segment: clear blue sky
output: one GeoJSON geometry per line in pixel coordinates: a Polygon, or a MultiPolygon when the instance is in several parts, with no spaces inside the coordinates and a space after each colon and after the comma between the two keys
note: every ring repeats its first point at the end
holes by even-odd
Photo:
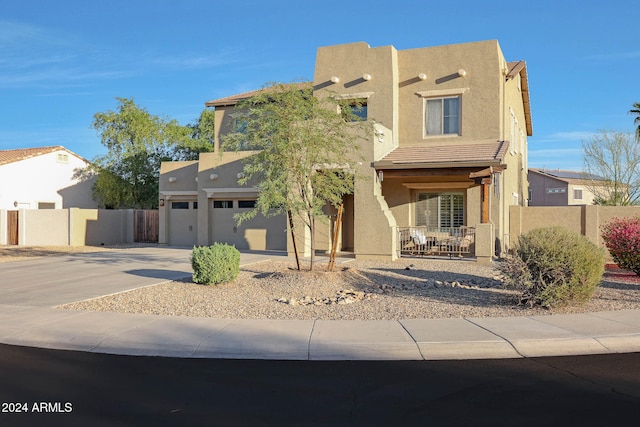
{"type": "Polygon", "coordinates": [[[106,151],[90,126],[94,113],[116,109],[116,97],[132,98],[151,113],[176,119],[184,125],[195,120],[208,100],[262,87],[266,82],[312,79],[316,50],[319,46],[364,41],[373,47],[391,45],[401,49],[497,39],[508,61],[525,60],[528,68],[534,136],[529,138],[529,162],[532,167],[580,169],[582,164],[581,141],[602,129],[633,132],[633,117],[627,113],[634,102],[640,102],[640,48],[637,43],[640,9],[634,0],[536,0],[531,2],[482,0],[432,1],[380,0],[307,2],[303,1],[191,0],[0,0],[0,149],[61,145],[90,160],[106,151]]]}

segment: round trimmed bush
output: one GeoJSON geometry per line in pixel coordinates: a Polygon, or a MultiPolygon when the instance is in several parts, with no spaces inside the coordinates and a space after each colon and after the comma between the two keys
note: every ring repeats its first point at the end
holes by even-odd
{"type": "Polygon", "coordinates": [[[521,291],[520,302],[549,308],[576,303],[582,304],[589,300],[602,279],[605,261],[604,250],[592,243],[585,237],[562,227],[550,227],[535,229],[519,237],[514,256],[503,262],[499,267],[504,277],[505,285],[521,291]]]}
{"type": "Polygon", "coordinates": [[[240,253],[234,246],[220,243],[216,243],[211,246],[200,246],[194,247],[191,257],[191,262],[193,270],[193,282],[200,284],[217,284],[232,281],[239,275],[240,253]]]}

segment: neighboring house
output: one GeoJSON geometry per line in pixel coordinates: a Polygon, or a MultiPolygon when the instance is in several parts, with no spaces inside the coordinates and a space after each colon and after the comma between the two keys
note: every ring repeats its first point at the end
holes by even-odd
{"type": "Polygon", "coordinates": [[[10,210],[27,209],[57,209],[74,207],[81,208],[97,208],[98,204],[92,197],[92,186],[94,179],[78,179],[75,174],[89,165],[88,161],[61,146],[4,150],[0,150],[0,209],[10,210]]]}
{"type": "MultiPolygon", "coordinates": [[[[360,111],[375,123],[375,130],[369,139],[361,141],[364,157],[353,195],[346,198],[338,249],[353,251],[356,257],[393,259],[409,246],[418,233],[434,242],[444,236],[458,236],[461,230],[482,229],[489,259],[505,251],[508,244],[509,206],[527,204],[527,138],[532,132],[527,73],[525,61],[507,62],[496,40],[472,43],[402,50],[389,46],[373,48],[362,42],[318,48],[313,85],[315,97],[336,96],[356,100],[365,107],[360,111]]],[[[255,188],[238,186],[237,179],[248,153],[217,153],[202,153],[198,161],[162,163],[160,180],[160,242],[174,245],[211,244],[217,241],[235,244],[238,248],[292,250],[286,231],[285,217],[257,218],[237,226],[232,214],[252,207],[257,195],[255,188]]],[[[237,129],[243,113],[235,109],[239,100],[250,97],[255,91],[206,102],[216,110],[216,151],[225,134],[237,129]]],[[[316,235],[320,249],[328,249],[332,234],[329,225],[316,235]]],[[[303,248],[309,236],[302,238],[303,248]]]]}
{"type": "Polygon", "coordinates": [[[595,196],[587,184],[587,180],[592,183],[605,179],[594,175],[586,175],[582,172],[577,171],[557,170],[530,168],[528,172],[529,188],[529,206],[560,206],[583,205],[590,205],[594,204],[595,196]]]}

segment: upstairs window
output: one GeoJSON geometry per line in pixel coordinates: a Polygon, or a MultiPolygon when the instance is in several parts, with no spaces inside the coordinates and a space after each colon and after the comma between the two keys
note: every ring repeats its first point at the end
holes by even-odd
{"type": "Polygon", "coordinates": [[[246,131],[248,120],[246,116],[239,116],[241,117],[234,118],[233,125],[233,131],[239,133],[246,133],[246,131]]]}
{"type": "Polygon", "coordinates": [[[426,99],[425,116],[425,130],[426,136],[449,135],[460,135],[460,96],[453,97],[433,98],[426,99]]]}
{"type": "Polygon", "coordinates": [[[351,112],[356,118],[365,121],[368,119],[368,107],[366,99],[362,99],[353,102],[350,104],[351,112]]]}

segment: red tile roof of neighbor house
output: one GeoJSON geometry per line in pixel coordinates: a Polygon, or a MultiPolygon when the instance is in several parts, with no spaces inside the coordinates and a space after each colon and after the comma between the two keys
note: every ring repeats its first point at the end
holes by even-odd
{"type": "Polygon", "coordinates": [[[456,145],[417,146],[401,147],[397,148],[375,163],[375,168],[383,168],[388,167],[392,168],[415,167],[417,164],[423,167],[449,165],[454,166],[461,163],[468,164],[484,164],[489,165],[502,163],[508,149],[509,143],[508,141],[479,142],[456,145]]]}
{"type": "Polygon", "coordinates": [[[82,158],[71,152],[62,146],[49,146],[47,147],[26,148],[18,149],[0,150],[0,165],[8,164],[24,160],[57,151],[63,150],[77,157],[82,158]]]}

